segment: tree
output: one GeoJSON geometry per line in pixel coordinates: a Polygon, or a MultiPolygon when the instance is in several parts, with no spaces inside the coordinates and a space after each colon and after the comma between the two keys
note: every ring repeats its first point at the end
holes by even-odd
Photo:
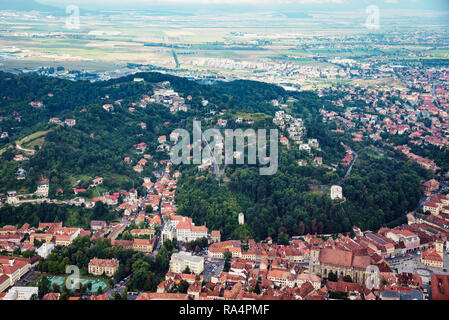
{"type": "Polygon", "coordinates": [[[51,284],[47,276],[43,276],[39,281],[38,285],[38,289],[39,297],[41,298],[46,294],[50,292],[51,284]]]}
{"type": "Polygon", "coordinates": [[[191,274],[192,273],[189,267],[187,266],[183,272],[185,274],[191,274]]]}
{"type": "Polygon", "coordinates": [[[145,207],[145,212],[148,213],[152,213],[153,211],[153,207],[150,205],[145,207]]]}
{"type": "Polygon", "coordinates": [[[185,280],[183,280],[179,283],[178,288],[178,292],[183,293],[187,293],[188,287],[189,289],[189,283],[185,280]]]}
{"type": "Polygon", "coordinates": [[[281,232],[278,234],[278,238],[277,243],[281,245],[288,245],[289,243],[289,238],[288,234],[284,233],[285,232],[281,232]]]}
{"type": "Polygon", "coordinates": [[[53,283],[53,292],[58,293],[60,293],[60,287],[57,283],[53,283]]]}
{"type": "Polygon", "coordinates": [[[334,282],[338,281],[338,278],[336,274],[331,271],[330,273],[329,271],[328,277],[328,281],[330,281],[334,282]]]}
{"type": "Polygon", "coordinates": [[[343,281],[346,282],[352,282],[352,279],[350,275],[346,275],[343,277],[343,281]]]}
{"type": "Polygon", "coordinates": [[[122,300],[128,300],[128,292],[126,287],[125,287],[122,292],[122,300]]]}
{"type": "Polygon", "coordinates": [[[260,295],[261,291],[259,284],[259,282],[257,282],[255,287],[254,289],[254,293],[257,293],[255,294],[260,295]]]}
{"type": "Polygon", "coordinates": [[[226,272],[228,272],[231,266],[230,262],[232,258],[232,253],[228,251],[224,252],[224,257],[225,259],[223,271],[226,272]]]}

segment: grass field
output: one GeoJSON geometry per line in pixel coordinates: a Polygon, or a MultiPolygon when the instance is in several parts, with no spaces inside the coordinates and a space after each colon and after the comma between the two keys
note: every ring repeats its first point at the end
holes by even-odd
{"type": "Polygon", "coordinates": [[[21,140],[16,141],[16,144],[20,144],[20,145],[31,142],[31,141],[35,140],[44,136],[49,132],[52,130],[47,130],[45,131],[38,131],[21,139],[21,140]]]}

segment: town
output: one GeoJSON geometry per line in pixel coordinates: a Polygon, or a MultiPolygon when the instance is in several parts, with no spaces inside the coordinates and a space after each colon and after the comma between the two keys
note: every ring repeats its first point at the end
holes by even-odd
{"type": "Polygon", "coordinates": [[[179,314],[212,317],[218,309],[195,306],[198,301],[227,301],[224,315],[239,314],[233,301],[246,302],[246,310],[267,311],[266,301],[282,300],[311,301],[319,300],[376,301],[449,300],[449,125],[448,8],[441,5],[418,3],[425,11],[404,9],[410,1],[377,1],[378,6],[354,1],[300,1],[298,7],[290,0],[261,8],[251,1],[242,1],[242,13],[221,6],[235,1],[207,1],[193,6],[176,0],[150,7],[127,3],[108,6],[87,0],[88,11],[75,5],[62,9],[43,1],[23,0],[26,10],[14,9],[15,3],[0,11],[0,180],[0,300],[121,301],[182,300],[179,314]],[[193,133],[194,140],[182,145],[183,161],[174,160],[184,132],[193,133]]]}
{"type": "MultiPolygon", "coordinates": [[[[163,173],[154,183],[146,180],[142,185],[150,192],[144,197],[138,196],[136,190],[122,191],[123,203],[117,205],[118,194],[91,199],[92,205],[99,201],[123,211],[121,222],[109,223],[92,219],[89,229],[64,227],[64,222],[47,223],[41,221],[36,229],[27,223],[22,226],[7,225],[0,228],[0,244],[3,252],[13,254],[1,256],[0,281],[1,296],[3,300],[34,299],[57,300],[61,294],[54,286],[42,293],[39,285],[27,286],[39,277],[38,265],[58,247],[69,247],[76,238],[87,237],[94,241],[99,238],[107,239],[112,246],[119,246],[141,252],[146,255],[156,255],[166,241],[176,243],[176,251],[171,255],[169,269],[157,287],[156,292],[128,292],[128,298],[140,300],[163,299],[202,300],[320,300],[331,299],[370,300],[404,300],[449,299],[449,273],[447,269],[449,261],[449,196],[437,193],[441,186],[435,179],[422,184],[430,200],[423,205],[423,213],[413,212],[408,215],[408,223],[392,229],[382,227],[378,232],[362,231],[354,225],[352,234],[324,235],[308,235],[290,238],[288,245],[277,245],[270,237],[261,242],[222,239],[219,230],[209,230],[206,225],[196,226],[190,218],[178,215],[174,197],[179,171],[173,171],[170,161],[166,161],[163,173]]],[[[119,268],[120,261],[116,259],[101,259],[94,257],[89,261],[88,278],[92,282],[103,281],[105,287],[96,292],[87,293],[71,292],[68,299],[114,300],[119,289],[123,289],[123,282],[106,282],[101,279],[112,278],[119,268]]],[[[48,184],[39,184],[38,192],[48,191],[48,184]]],[[[8,202],[15,204],[15,195],[8,195],[8,202]]],[[[241,225],[245,223],[243,212],[238,218],[241,225]]],[[[96,179],[93,183],[102,183],[101,179],[96,179]]]]}

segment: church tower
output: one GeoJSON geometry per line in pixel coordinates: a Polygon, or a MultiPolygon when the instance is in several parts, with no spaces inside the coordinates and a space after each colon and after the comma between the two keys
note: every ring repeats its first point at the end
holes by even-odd
{"type": "Polygon", "coordinates": [[[444,259],[443,255],[444,251],[444,242],[441,237],[441,234],[438,239],[435,240],[435,246],[437,254],[438,254],[444,259]]]}
{"type": "Polygon", "coordinates": [[[322,275],[321,274],[319,270],[320,263],[319,262],[320,248],[312,248],[310,252],[309,267],[309,272],[312,274],[322,275]]]}

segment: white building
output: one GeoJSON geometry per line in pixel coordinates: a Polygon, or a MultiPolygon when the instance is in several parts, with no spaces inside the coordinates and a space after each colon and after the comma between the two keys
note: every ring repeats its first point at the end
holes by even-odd
{"type": "Polygon", "coordinates": [[[317,139],[309,139],[308,142],[309,145],[314,148],[318,149],[320,148],[319,143],[317,139]]]}
{"type": "Polygon", "coordinates": [[[332,185],[330,191],[330,195],[332,200],[343,199],[342,188],[343,187],[336,185],[332,185]]]}
{"type": "Polygon", "coordinates": [[[311,148],[309,144],[304,143],[299,145],[299,150],[305,150],[310,153],[311,152],[311,148]]]}
{"type": "Polygon", "coordinates": [[[187,267],[196,274],[201,274],[204,269],[204,258],[200,256],[194,256],[189,252],[180,252],[172,254],[170,262],[170,270],[174,273],[182,273],[187,267]]]}
{"type": "Polygon", "coordinates": [[[238,220],[239,224],[242,225],[244,224],[244,215],[243,213],[239,213],[238,220]]]}
{"type": "Polygon", "coordinates": [[[18,203],[19,201],[18,197],[17,196],[17,192],[15,191],[8,191],[7,194],[7,203],[10,205],[14,205],[18,203]]]}
{"type": "Polygon", "coordinates": [[[47,257],[51,252],[54,249],[55,245],[51,243],[43,243],[36,251],[38,255],[45,259],[47,258],[47,257]]]}
{"type": "Polygon", "coordinates": [[[38,295],[38,287],[17,287],[15,286],[10,289],[7,293],[3,299],[4,300],[30,300],[33,295],[33,294],[38,295]]]}
{"type": "Polygon", "coordinates": [[[162,231],[162,241],[171,240],[175,238],[179,241],[187,242],[194,241],[199,239],[208,237],[208,228],[205,226],[196,226],[193,223],[191,218],[187,217],[179,216],[176,215],[171,217],[171,219],[165,222],[164,227],[162,231]]]}
{"type": "Polygon", "coordinates": [[[43,181],[39,182],[37,188],[36,193],[35,191],[36,196],[43,197],[48,197],[49,189],[49,184],[48,180],[43,181]]]}

